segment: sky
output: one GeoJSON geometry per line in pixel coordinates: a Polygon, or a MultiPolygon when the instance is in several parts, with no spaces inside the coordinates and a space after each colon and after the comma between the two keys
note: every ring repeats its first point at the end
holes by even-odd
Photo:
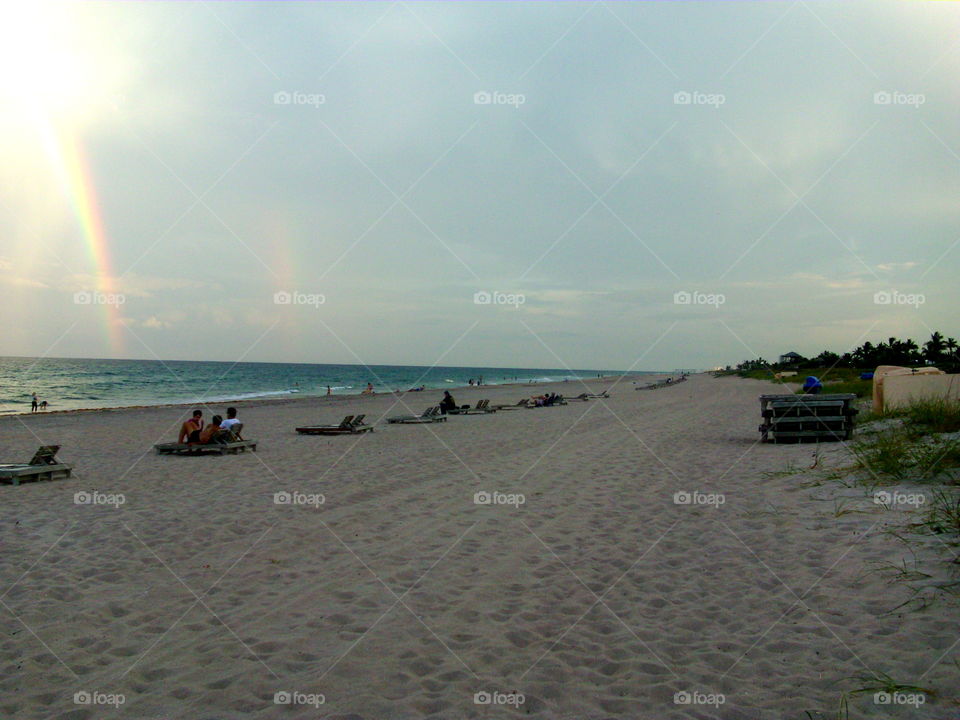
{"type": "Polygon", "coordinates": [[[957,337],[960,252],[960,2],[698,2],[9,3],[0,13],[0,355],[653,370],[714,367],[794,350],[808,356],[896,336],[923,340],[934,330],[957,337]]]}

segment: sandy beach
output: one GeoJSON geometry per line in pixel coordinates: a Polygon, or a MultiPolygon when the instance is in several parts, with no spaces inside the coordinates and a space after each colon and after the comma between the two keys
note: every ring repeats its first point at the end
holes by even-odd
{"type": "MultiPolygon", "coordinates": [[[[911,598],[910,588],[874,570],[909,558],[937,567],[935,542],[908,548],[885,530],[904,526],[903,514],[876,506],[862,488],[850,489],[839,512],[836,488],[809,486],[813,472],[765,474],[844,462],[844,446],[786,445],[758,445],[759,395],[778,387],[759,381],[694,375],[685,383],[651,392],[612,378],[561,385],[566,395],[610,389],[610,399],[463,417],[427,426],[386,426],[383,417],[418,412],[439,400],[440,392],[238,403],[246,437],[259,441],[258,453],[172,458],[153,454],[153,443],[173,439],[188,408],[144,408],[0,418],[3,461],[27,460],[40,444],[61,444],[60,459],[75,466],[71,480],[0,487],[2,638],[0,642],[0,718],[399,718],[789,718],[834,717],[841,692],[863,685],[850,677],[881,674],[938,690],[921,705],[883,705],[860,697],[850,717],[958,718],[955,614],[945,600],[916,613],[897,606],[911,598]],[[337,421],[350,412],[378,422],[375,432],[355,437],[299,437],[295,425],[337,421]],[[96,504],[76,504],[76,493],[96,493],[96,504]]],[[[552,387],[506,386],[456,390],[457,402],[511,402],[552,387]]]]}

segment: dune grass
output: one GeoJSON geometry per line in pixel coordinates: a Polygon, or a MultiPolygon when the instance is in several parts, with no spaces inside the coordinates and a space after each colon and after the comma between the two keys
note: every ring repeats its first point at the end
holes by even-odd
{"type": "Polygon", "coordinates": [[[924,518],[918,525],[930,533],[939,535],[946,534],[960,539],[960,493],[943,490],[937,490],[932,493],[930,501],[926,506],[926,510],[924,518]]]}

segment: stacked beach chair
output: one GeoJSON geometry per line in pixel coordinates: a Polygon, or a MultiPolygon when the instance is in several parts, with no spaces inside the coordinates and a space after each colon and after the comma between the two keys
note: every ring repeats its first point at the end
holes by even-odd
{"type": "Polygon", "coordinates": [[[763,441],[778,443],[792,443],[848,440],[852,436],[855,416],[859,411],[854,407],[856,394],[819,394],[815,395],[760,395],[762,423],[759,427],[763,441]]]}

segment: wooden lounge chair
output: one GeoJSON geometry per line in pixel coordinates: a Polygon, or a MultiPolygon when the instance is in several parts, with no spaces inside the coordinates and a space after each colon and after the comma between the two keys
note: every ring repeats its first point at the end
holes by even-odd
{"type": "Polygon", "coordinates": [[[374,430],[372,425],[363,424],[364,415],[353,416],[349,415],[343,419],[339,425],[321,425],[297,427],[296,432],[301,434],[316,435],[331,435],[356,434],[374,430]]]}
{"type": "Polygon", "coordinates": [[[816,395],[760,395],[762,423],[759,427],[763,441],[778,443],[820,442],[849,440],[853,433],[856,415],[859,411],[855,406],[856,394],[820,394],[816,395]]]}
{"type": "Polygon", "coordinates": [[[433,406],[426,409],[423,414],[418,416],[414,415],[398,416],[387,419],[387,422],[393,424],[423,424],[439,422],[446,422],[447,418],[440,411],[439,406],[433,406]]]}
{"type": "Polygon", "coordinates": [[[546,407],[553,407],[563,405],[568,405],[567,401],[561,394],[552,402],[548,404],[541,405],[537,405],[535,401],[532,402],[526,406],[529,409],[539,408],[546,407]]]}
{"type": "Polygon", "coordinates": [[[158,455],[171,454],[179,455],[234,454],[249,451],[256,452],[258,442],[247,440],[231,440],[217,441],[205,444],[193,443],[162,443],[153,445],[158,455]]]}
{"type": "Polygon", "coordinates": [[[483,414],[494,413],[498,409],[494,407],[490,407],[488,399],[484,399],[477,402],[476,406],[472,408],[466,407],[448,411],[448,414],[464,415],[473,414],[483,414]]]}
{"type": "Polygon", "coordinates": [[[0,482],[4,482],[17,485],[23,482],[45,480],[65,479],[71,476],[72,466],[58,462],[55,456],[60,447],[56,445],[41,446],[28,463],[18,463],[0,464],[0,482]]]}
{"type": "Polygon", "coordinates": [[[491,406],[490,407],[495,410],[511,410],[529,406],[530,402],[529,398],[523,398],[515,404],[511,405],[505,404],[499,404],[491,406]]]}

